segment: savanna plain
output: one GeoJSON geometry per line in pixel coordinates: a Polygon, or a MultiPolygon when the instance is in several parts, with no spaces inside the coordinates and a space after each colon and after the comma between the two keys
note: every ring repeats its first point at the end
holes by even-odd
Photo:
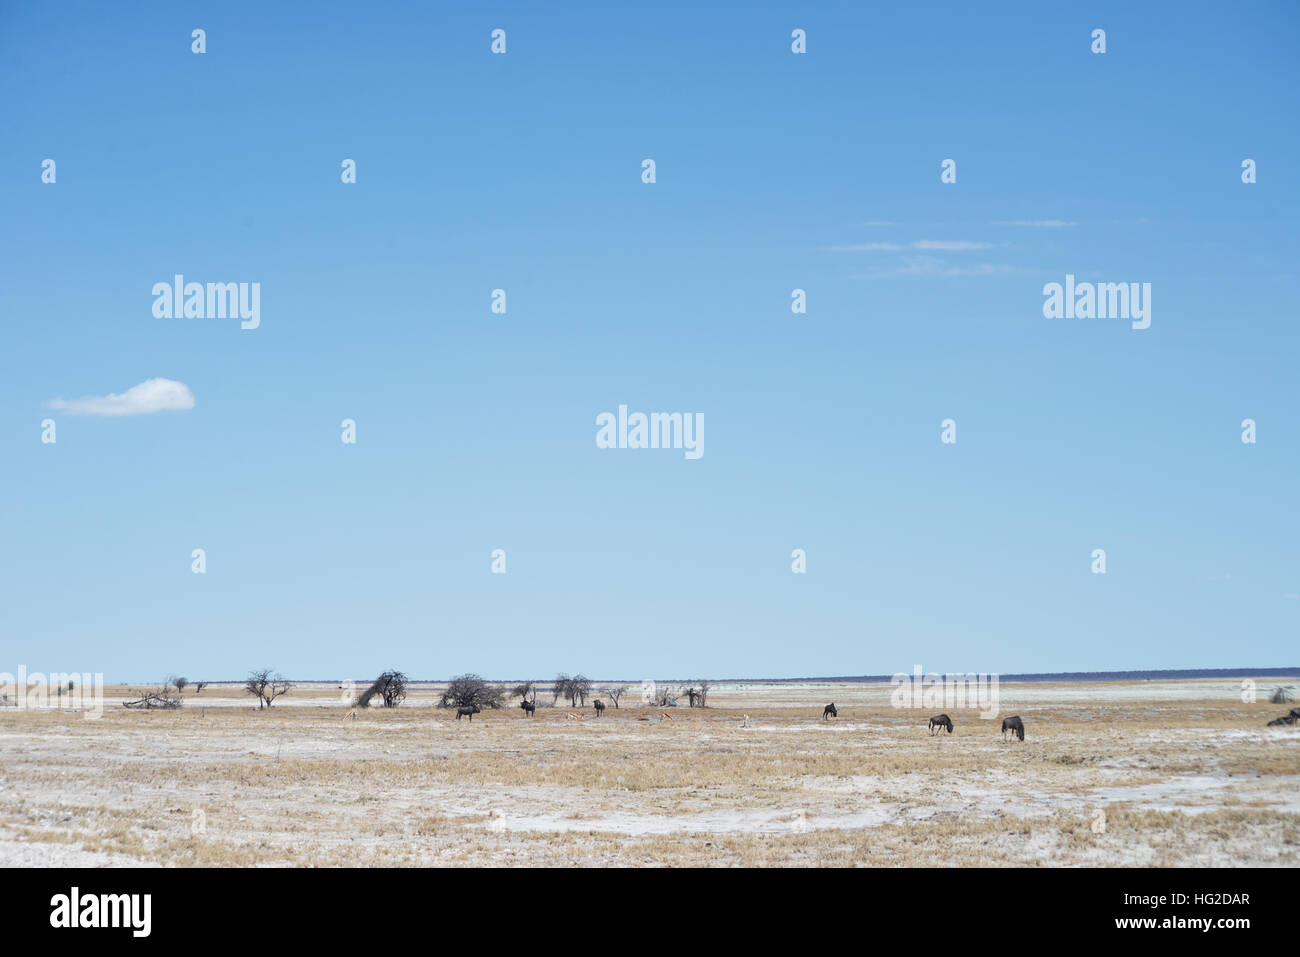
{"type": "Polygon", "coordinates": [[[1267,702],[1277,678],[1264,678],[1256,702],[1244,703],[1239,680],[1002,684],[998,717],[983,719],[976,710],[894,708],[887,682],[715,683],[706,708],[652,708],[630,694],[601,717],[540,695],[535,718],[511,706],[458,721],[453,710],[436,707],[440,685],[417,682],[400,708],[361,708],[354,719],[336,684],[300,684],[265,711],[235,683],[185,691],[183,708],[148,711],[123,708],[131,689],[109,687],[98,719],[59,709],[0,708],[0,866],[897,866],[1296,866],[1300,861],[1300,727],[1265,727],[1292,706],[1267,702]],[[1005,740],[999,726],[1009,713],[1024,718],[1026,741],[1005,740]],[[935,710],[950,711],[954,733],[930,734],[925,722],[935,710]],[[840,716],[823,721],[822,708],[835,701],[840,716]]]}

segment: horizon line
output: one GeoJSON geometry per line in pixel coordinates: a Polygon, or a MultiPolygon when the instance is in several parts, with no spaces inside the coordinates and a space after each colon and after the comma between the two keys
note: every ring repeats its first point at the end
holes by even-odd
{"type": "MultiPolygon", "coordinates": [[[[1111,671],[1087,671],[1011,673],[926,670],[921,675],[956,675],[979,674],[996,675],[999,681],[1040,682],[1055,680],[1086,682],[1090,681],[1155,680],[1182,678],[1209,678],[1294,677],[1300,681],[1300,665],[1279,667],[1249,668],[1131,669],[1111,671]]],[[[636,680],[616,678],[588,678],[594,684],[619,684],[634,685],[648,680],[665,684],[686,684],[706,681],[715,684],[761,683],[766,684],[819,682],[824,683],[889,683],[899,674],[914,677],[916,671],[881,675],[853,675],[796,677],[658,678],[636,680]]],[[[284,679],[296,684],[337,684],[348,681],[363,683],[374,678],[289,678],[284,679]]],[[[496,685],[532,683],[548,684],[554,679],[522,678],[501,679],[483,678],[487,683],[496,685]]],[[[408,683],[426,685],[447,684],[452,678],[415,678],[407,676],[408,683]]],[[[241,685],[247,678],[237,678],[205,680],[208,685],[241,685]]],[[[143,681],[106,681],[104,685],[149,685],[161,683],[157,680],[143,681]]],[[[195,681],[187,678],[187,685],[194,685],[195,681]]]]}

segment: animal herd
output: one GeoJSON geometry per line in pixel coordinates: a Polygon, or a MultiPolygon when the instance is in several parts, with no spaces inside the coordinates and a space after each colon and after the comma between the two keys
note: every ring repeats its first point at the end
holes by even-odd
{"type": "MultiPolygon", "coordinates": [[[[523,710],[525,717],[534,717],[536,712],[536,703],[525,698],[520,702],[519,707],[523,710]]],[[[603,716],[607,706],[599,699],[594,699],[593,706],[597,717],[603,716]]],[[[579,719],[581,715],[571,712],[566,714],[567,719],[579,719]]],[[[458,713],[458,720],[461,714],[468,714],[470,709],[462,708],[458,713]]],[[[479,708],[473,707],[473,712],[478,714],[479,708]]]]}
{"type": "MultiPolygon", "coordinates": [[[[1025,740],[1025,732],[1022,719],[1018,716],[1009,716],[1002,721],[1002,730],[1004,740],[1009,732],[1021,741],[1025,740]]],[[[928,729],[931,735],[938,733],[945,730],[951,735],[954,725],[952,720],[946,713],[929,718],[928,729]]],[[[824,707],[822,716],[823,720],[838,716],[838,711],[834,703],[829,703],[824,707]]],[[[1300,709],[1293,709],[1292,716],[1300,717],[1300,709]]]]}
{"type": "MultiPolygon", "coordinates": [[[[1025,739],[1024,724],[1019,716],[1010,716],[1002,721],[1002,731],[1004,739],[1009,732],[1021,741],[1025,739]]],[[[947,714],[941,714],[929,719],[928,730],[932,735],[946,730],[950,735],[953,731],[953,722],[947,714]]],[[[457,721],[467,716],[472,723],[473,715],[482,712],[478,706],[470,706],[458,708],[456,716],[457,721]]],[[[1291,724],[1300,719],[1300,708],[1292,709],[1289,715],[1271,722],[1270,725],[1291,724]]],[[[526,717],[535,717],[536,704],[524,698],[519,705],[526,717]]],[[[833,702],[826,705],[822,714],[822,719],[838,718],[838,709],[833,702]]],[[[603,716],[607,706],[599,699],[594,699],[593,706],[597,717],[603,716]]],[[[570,712],[565,716],[570,719],[579,719],[580,715],[570,712]]],[[[660,712],[660,720],[672,718],[665,712],[660,712]]],[[[748,715],[744,715],[744,726],[748,726],[748,715]]]]}
{"type": "MultiPolygon", "coordinates": [[[[1022,742],[1026,739],[1023,720],[1017,715],[1004,718],[1001,728],[1004,740],[1009,733],[1022,742]]],[[[953,733],[954,722],[946,713],[929,718],[928,729],[931,735],[945,731],[953,733]]],[[[1300,708],[1292,708],[1288,714],[1268,722],[1268,726],[1288,726],[1300,723],[1300,708]]],[[[473,715],[482,712],[479,707],[472,705],[457,709],[457,720],[467,716],[472,723],[473,715]]],[[[838,718],[838,709],[832,701],[823,708],[822,719],[838,718]]],[[[536,704],[526,699],[519,704],[526,717],[535,717],[536,704]]],[[[607,706],[599,699],[594,699],[593,706],[597,717],[603,716],[607,706]]],[[[671,715],[660,711],[660,720],[671,719],[671,715]]],[[[580,715],[568,712],[567,718],[578,719],[580,715]]],[[[355,709],[347,716],[355,717],[355,709]]],[[[748,726],[748,714],[743,725],[748,726]]]]}

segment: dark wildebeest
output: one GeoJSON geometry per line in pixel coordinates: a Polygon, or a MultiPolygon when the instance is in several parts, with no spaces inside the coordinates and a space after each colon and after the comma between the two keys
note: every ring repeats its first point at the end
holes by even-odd
{"type": "Polygon", "coordinates": [[[597,717],[603,716],[603,714],[606,708],[605,704],[599,699],[595,699],[593,702],[597,717]]]}
{"type": "Polygon", "coordinates": [[[1269,721],[1267,726],[1285,726],[1294,724],[1296,719],[1290,715],[1288,715],[1269,721]]]}
{"type": "Polygon", "coordinates": [[[476,705],[472,705],[467,707],[462,707],[457,710],[457,719],[458,721],[463,717],[468,716],[471,722],[473,714],[480,713],[481,709],[476,705]]]}
{"type": "Polygon", "coordinates": [[[534,703],[523,699],[520,703],[521,710],[522,708],[525,713],[526,717],[534,716],[536,707],[534,703]]]}
{"type": "Polygon", "coordinates": [[[823,720],[826,720],[830,717],[838,717],[838,712],[834,703],[830,703],[824,708],[823,715],[823,720]]]}
{"type": "Polygon", "coordinates": [[[1019,738],[1019,740],[1024,741],[1025,733],[1023,723],[1019,716],[1012,716],[1004,719],[1002,723],[1002,731],[1005,739],[1006,733],[1010,731],[1019,738]]]}
{"type": "Polygon", "coordinates": [[[942,714],[930,719],[928,725],[931,735],[940,729],[945,728],[950,735],[953,730],[953,723],[947,714],[942,714]]]}

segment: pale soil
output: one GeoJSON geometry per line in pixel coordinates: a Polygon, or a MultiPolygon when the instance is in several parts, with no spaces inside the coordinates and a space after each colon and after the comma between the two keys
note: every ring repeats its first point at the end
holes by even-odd
{"type": "MultiPolygon", "coordinates": [[[[1208,681],[1001,685],[999,719],[984,720],[970,710],[892,708],[889,684],[768,684],[716,685],[706,709],[670,708],[671,722],[629,700],[600,719],[567,720],[568,707],[542,707],[531,721],[516,707],[478,715],[471,724],[432,706],[436,687],[422,684],[398,710],[367,709],[352,721],[335,685],[304,685],[262,713],[233,686],[211,686],[177,711],[139,712],[120,707],[129,689],[110,689],[99,719],[52,710],[0,710],[0,865],[649,865],[1257,865],[1294,867],[1300,860],[1300,728],[1264,728],[1290,706],[1240,702],[1240,681],[1208,681]],[[1000,716],[1013,712],[1025,718],[1026,742],[1002,740],[1000,716]],[[938,710],[952,714],[956,733],[930,737],[924,721],[938,710]],[[841,707],[839,720],[821,721],[822,705],[833,700],[841,707]]],[[[1280,682],[1260,680],[1260,698],[1280,682]]]]}

